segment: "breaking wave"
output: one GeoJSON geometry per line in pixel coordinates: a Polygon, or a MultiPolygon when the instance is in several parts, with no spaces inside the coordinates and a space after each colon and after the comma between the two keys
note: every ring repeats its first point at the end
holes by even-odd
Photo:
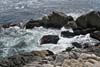
{"type": "Polygon", "coordinates": [[[64,50],[68,47],[72,47],[72,43],[71,45],[72,42],[85,43],[90,43],[92,45],[98,42],[100,42],[94,39],[90,38],[90,35],[89,34],[85,35],[82,35],[76,36],[72,38],[64,38],[60,36],[61,31],[64,30],[71,31],[71,29],[66,29],[62,28],[61,30],[51,29],[46,29],[42,27],[37,27],[31,30],[27,29],[19,29],[21,28],[14,26],[16,27],[11,27],[6,29],[2,29],[0,33],[0,56],[2,57],[6,57],[21,53],[22,52],[27,52],[34,51],[38,50],[38,51],[42,50],[46,50],[47,49],[55,53],[58,53],[64,50]],[[40,41],[38,40],[40,40],[42,36],[44,36],[45,35],[57,35],[61,38],[60,39],[57,44],[48,44],[40,45],[40,41]]]}

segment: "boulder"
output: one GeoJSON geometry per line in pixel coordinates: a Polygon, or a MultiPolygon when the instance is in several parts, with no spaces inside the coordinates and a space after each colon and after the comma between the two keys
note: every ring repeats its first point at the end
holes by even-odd
{"type": "Polygon", "coordinates": [[[9,28],[11,23],[5,23],[7,24],[2,24],[2,27],[5,28],[9,28]]]}
{"type": "Polygon", "coordinates": [[[42,17],[42,19],[38,20],[31,20],[25,24],[26,29],[33,29],[31,28],[42,26],[46,28],[54,28],[59,29],[64,26],[64,25],[68,23],[68,21],[74,21],[73,17],[72,16],[68,16],[61,12],[52,12],[52,14],[50,14],[47,16],[42,17]]]}
{"type": "Polygon", "coordinates": [[[48,50],[43,50],[41,51],[35,51],[23,53],[19,55],[17,55],[11,56],[7,58],[4,60],[0,61],[0,66],[3,67],[22,67],[24,65],[34,61],[39,61],[46,57],[46,56],[53,55],[54,55],[54,53],[48,50]]]}
{"type": "Polygon", "coordinates": [[[95,29],[97,28],[87,28],[85,29],[78,29],[74,30],[74,34],[77,35],[86,35],[87,33],[91,33],[97,30],[95,29]]]}
{"type": "Polygon", "coordinates": [[[91,37],[100,41],[100,31],[96,31],[92,33],[90,33],[90,37],[91,37]]]}
{"type": "Polygon", "coordinates": [[[75,34],[71,32],[67,31],[62,31],[61,34],[62,37],[66,37],[70,38],[75,36],[75,34]]]}
{"type": "Polygon", "coordinates": [[[70,21],[74,21],[74,18],[71,16],[67,16],[69,22],[70,21]]]}
{"type": "Polygon", "coordinates": [[[41,23],[42,26],[48,28],[55,28],[59,29],[63,26],[68,22],[68,17],[69,19],[69,20],[73,20],[72,17],[69,17],[64,14],[65,13],[59,12],[51,12],[53,13],[49,15],[42,18],[42,22],[41,23]]]}
{"type": "Polygon", "coordinates": [[[98,11],[93,11],[85,15],[83,15],[77,18],[76,21],[75,21],[78,26],[78,27],[85,28],[93,28],[91,27],[95,28],[94,27],[100,30],[100,12],[98,11]]]}
{"type": "Polygon", "coordinates": [[[79,29],[73,30],[73,32],[66,31],[62,31],[61,34],[62,37],[66,37],[70,38],[75,36],[78,35],[86,35],[87,33],[91,33],[97,30],[95,29],[97,28],[89,28],[85,29],[79,29]]]}
{"type": "Polygon", "coordinates": [[[73,41],[72,45],[77,48],[82,48],[82,45],[80,43],[74,42],[73,41]]]}
{"type": "Polygon", "coordinates": [[[83,49],[90,48],[92,46],[88,43],[86,43],[82,44],[77,42],[72,42],[73,47],[80,48],[80,49],[83,48],[83,49]]]}
{"type": "Polygon", "coordinates": [[[39,27],[40,25],[40,20],[31,20],[25,24],[26,29],[31,29],[35,27],[39,27]]]}
{"type": "Polygon", "coordinates": [[[47,50],[44,50],[40,51],[32,51],[31,53],[35,56],[45,57],[48,56],[53,55],[55,54],[51,51],[47,50]]]}
{"type": "Polygon", "coordinates": [[[91,47],[92,46],[88,43],[85,43],[82,45],[84,49],[91,47]]]}
{"type": "Polygon", "coordinates": [[[57,43],[59,39],[60,38],[56,35],[44,35],[40,40],[40,44],[46,44],[50,43],[57,44],[57,43]]]}
{"type": "MultiPolygon", "coordinates": [[[[77,24],[76,25],[75,21],[72,20],[73,21],[68,21],[68,23],[63,26],[67,29],[70,28],[74,29],[78,29],[77,24]]],[[[72,19],[68,19],[70,20],[72,19]]]]}

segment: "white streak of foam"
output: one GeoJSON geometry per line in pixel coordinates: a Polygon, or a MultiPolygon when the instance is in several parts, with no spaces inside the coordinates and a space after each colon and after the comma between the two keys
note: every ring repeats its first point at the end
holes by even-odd
{"type": "Polygon", "coordinates": [[[73,32],[73,30],[71,28],[67,29],[64,27],[63,28],[62,26],[61,31],[66,31],[73,32]]]}

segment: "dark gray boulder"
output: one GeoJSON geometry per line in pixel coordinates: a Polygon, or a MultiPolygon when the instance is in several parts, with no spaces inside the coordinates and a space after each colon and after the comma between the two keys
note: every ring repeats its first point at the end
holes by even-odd
{"type": "MultiPolygon", "coordinates": [[[[48,15],[43,17],[40,19],[36,20],[32,20],[32,19],[26,23],[25,22],[24,27],[26,27],[26,29],[31,29],[35,27],[39,27],[42,26],[46,28],[52,28],[59,29],[64,26],[64,25],[68,23],[68,21],[74,21],[73,17],[72,16],[68,16],[65,14],[61,12],[52,12],[52,13],[48,15]]],[[[15,26],[15,24],[11,25],[14,26],[15,26]]],[[[7,26],[6,25],[6,27],[7,27],[7,26]]]]}
{"type": "Polygon", "coordinates": [[[73,41],[72,45],[77,48],[82,48],[82,45],[80,43],[74,42],[73,41]]]}
{"type": "Polygon", "coordinates": [[[90,37],[91,37],[100,41],[100,31],[96,31],[92,33],[90,33],[90,37]]]}
{"type": "Polygon", "coordinates": [[[95,29],[97,28],[88,28],[84,29],[80,30],[82,29],[78,29],[74,30],[74,34],[77,35],[86,35],[87,33],[91,33],[97,30],[95,29]]]}
{"type": "Polygon", "coordinates": [[[35,27],[40,27],[40,20],[31,20],[25,24],[26,29],[31,29],[35,27]]]}
{"type": "Polygon", "coordinates": [[[93,11],[85,15],[83,15],[81,16],[76,19],[76,24],[79,26],[77,27],[85,28],[89,28],[94,27],[100,30],[100,12],[98,11],[93,11]]]}
{"type": "Polygon", "coordinates": [[[47,35],[43,36],[40,40],[40,44],[46,44],[50,43],[57,44],[57,43],[59,39],[60,38],[56,35],[47,35]]]}
{"type": "Polygon", "coordinates": [[[67,31],[62,31],[61,34],[62,37],[65,37],[70,38],[75,36],[75,34],[71,32],[67,31]]]}
{"type": "Polygon", "coordinates": [[[41,23],[42,26],[48,28],[55,28],[59,29],[66,24],[67,24],[68,20],[68,17],[69,19],[69,20],[73,20],[73,18],[71,17],[69,17],[63,13],[61,12],[51,12],[53,13],[49,15],[42,18],[42,22],[41,23]]]}

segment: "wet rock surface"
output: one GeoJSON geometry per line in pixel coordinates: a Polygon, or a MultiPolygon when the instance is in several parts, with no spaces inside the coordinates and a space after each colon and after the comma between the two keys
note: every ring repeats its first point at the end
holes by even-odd
{"type": "Polygon", "coordinates": [[[96,31],[92,33],[90,33],[90,35],[91,37],[100,41],[100,31],[96,31]]]}
{"type": "Polygon", "coordinates": [[[40,44],[45,44],[50,43],[57,44],[57,43],[59,39],[60,38],[56,35],[47,35],[43,36],[40,40],[40,44]]]}
{"type": "Polygon", "coordinates": [[[91,33],[91,38],[94,31],[96,31],[96,28],[87,28],[85,29],[77,29],[73,30],[73,32],[66,31],[62,31],[61,34],[62,37],[66,37],[70,38],[78,35],[85,35],[89,33],[91,33]]]}
{"type": "Polygon", "coordinates": [[[62,31],[61,34],[62,37],[66,37],[70,38],[75,36],[75,34],[71,32],[67,31],[62,31]]]}
{"type": "Polygon", "coordinates": [[[31,29],[35,27],[40,27],[40,20],[31,20],[25,24],[26,29],[31,29]]]}

